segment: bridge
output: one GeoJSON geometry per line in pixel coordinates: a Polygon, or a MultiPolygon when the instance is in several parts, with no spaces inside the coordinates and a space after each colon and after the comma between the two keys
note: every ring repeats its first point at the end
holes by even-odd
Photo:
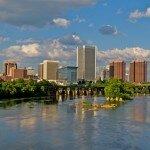
{"type": "Polygon", "coordinates": [[[55,94],[56,96],[61,95],[73,95],[71,96],[80,95],[86,95],[84,96],[89,95],[104,95],[104,87],[90,87],[76,86],[77,87],[69,86],[58,86],[54,88],[53,86],[53,88],[49,87],[48,94],[49,95],[55,94]]]}

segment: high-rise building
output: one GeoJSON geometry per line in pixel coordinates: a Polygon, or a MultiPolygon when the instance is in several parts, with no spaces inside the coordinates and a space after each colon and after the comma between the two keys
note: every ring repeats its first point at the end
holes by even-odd
{"type": "Polygon", "coordinates": [[[66,82],[73,83],[77,82],[77,67],[73,66],[66,66],[68,67],[63,67],[58,69],[58,79],[63,82],[66,82]]]}
{"type": "Polygon", "coordinates": [[[96,79],[96,47],[94,46],[79,46],[77,49],[77,59],[78,75],[78,80],[82,80],[95,81],[96,79]]]}
{"type": "Polygon", "coordinates": [[[52,81],[56,81],[57,79],[57,78],[58,74],[57,76],[58,66],[59,62],[58,61],[44,60],[43,63],[43,79],[52,81]]]}
{"type": "Polygon", "coordinates": [[[43,63],[40,63],[38,66],[38,77],[39,79],[43,79],[43,63]]]}
{"type": "Polygon", "coordinates": [[[110,74],[110,78],[114,78],[121,79],[125,80],[126,66],[125,62],[121,60],[118,60],[110,62],[110,68],[109,66],[110,74]]]}
{"type": "Polygon", "coordinates": [[[130,63],[130,82],[140,83],[148,81],[147,80],[147,62],[145,61],[134,61],[130,63]]]}
{"type": "Polygon", "coordinates": [[[4,75],[8,75],[9,77],[10,73],[10,68],[15,67],[13,68],[17,69],[17,63],[13,61],[5,61],[3,64],[3,73],[4,75]]]}

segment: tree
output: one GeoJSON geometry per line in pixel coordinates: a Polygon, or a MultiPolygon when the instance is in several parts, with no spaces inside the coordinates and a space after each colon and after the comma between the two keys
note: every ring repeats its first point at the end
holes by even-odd
{"type": "Polygon", "coordinates": [[[105,95],[108,97],[112,98],[116,98],[116,97],[124,99],[124,100],[131,99],[131,98],[134,94],[134,85],[130,83],[128,83],[124,81],[119,79],[112,78],[110,79],[106,82],[105,91],[105,95]]]}

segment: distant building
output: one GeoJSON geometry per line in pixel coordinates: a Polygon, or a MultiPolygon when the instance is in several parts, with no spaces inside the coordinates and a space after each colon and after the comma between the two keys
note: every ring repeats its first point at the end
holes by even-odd
{"type": "Polygon", "coordinates": [[[38,77],[39,79],[43,79],[43,63],[40,63],[38,66],[38,77]]]}
{"type": "Polygon", "coordinates": [[[104,68],[102,71],[101,75],[101,79],[102,81],[105,80],[109,79],[110,73],[109,69],[109,65],[108,65],[105,67],[104,68]]]}
{"type": "Polygon", "coordinates": [[[110,62],[109,71],[110,69],[110,78],[114,78],[121,79],[125,80],[126,66],[125,62],[121,60],[118,60],[110,62]]]}
{"type": "Polygon", "coordinates": [[[28,67],[27,69],[26,67],[27,72],[27,76],[30,76],[28,77],[33,76],[35,75],[34,70],[32,67],[28,67]]]}
{"type": "Polygon", "coordinates": [[[77,81],[77,67],[71,66],[66,66],[68,67],[63,67],[58,69],[58,77],[59,81],[70,83],[76,83],[77,81]]]}
{"type": "Polygon", "coordinates": [[[147,62],[145,61],[134,61],[130,63],[130,82],[140,83],[145,82],[147,82],[147,62]]]}
{"type": "Polygon", "coordinates": [[[90,81],[95,81],[96,79],[96,47],[94,46],[79,46],[77,49],[77,59],[78,75],[78,80],[82,80],[82,79],[90,81]]]}
{"type": "Polygon", "coordinates": [[[43,63],[43,79],[52,81],[56,81],[57,79],[57,78],[58,74],[57,76],[58,66],[59,62],[58,61],[44,60],[43,63]]]}
{"type": "Polygon", "coordinates": [[[17,63],[13,61],[5,61],[3,64],[3,74],[7,76],[11,75],[10,74],[10,68],[15,67],[13,68],[17,69],[17,63]]]}
{"type": "Polygon", "coordinates": [[[10,70],[10,75],[11,79],[17,79],[21,78],[26,79],[27,77],[27,69],[26,68],[24,69],[17,69],[13,67],[11,67],[10,70]]]}

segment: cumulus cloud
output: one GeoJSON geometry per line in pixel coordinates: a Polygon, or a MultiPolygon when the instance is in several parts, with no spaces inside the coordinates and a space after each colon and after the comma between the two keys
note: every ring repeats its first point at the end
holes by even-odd
{"type": "Polygon", "coordinates": [[[40,45],[36,43],[27,45],[23,45],[19,46],[21,45],[16,45],[8,47],[4,52],[3,50],[3,56],[10,58],[21,57],[36,57],[40,55],[40,45]]]}
{"type": "Polygon", "coordinates": [[[129,18],[129,19],[131,22],[135,22],[139,19],[144,18],[150,18],[150,7],[148,8],[144,11],[139,11],[138,9],[130,13],[129,18]]]}
{"type": "Polygon", "coordinates": [[[83,40],[76,34],[71,34],[73,35],[66,35],[60,38],[59,37],[59,42],[65,45],[77,45],[75,46],[79,45],[82,45],[87,43],[87,42],[83,40]]]}
{"type": "Polygon", "coordinates": [[[49,50],[48,55],[50,59],[56,59],[61,61],[68,60],[74,60],[75,54],[75,50],[73,48],[69,50],[68,50],[66,46],[61,44],[59,41],[52,41],[50,45],[50,49],[49,50]]]}
{"type": "Polygon", "coordinates": [[[117,28],[110,25],[105,25],[101,27],[100,28],[99,30],[102,35],[117,35],[118,33],[118,32],[117,28]]]}
{"type": "Polygon", "coordinates": [[[53,25],[65,27],[68,27],[70,25],[70,21],[66,19],[60,18],[56,18],[58,19],[53,19],[52,24],[53,25]]]}
{"type": "Polygon", "coordinates": [[[110,60],[121,59],[126,60],[124,61],[140,60],[145,60],[149,61],[150,59],[150,50],[148,50],[138,47],[134,47],[132,48],[127,48],[120,50],[122,49],[116,49],[104,51],[98,51],[97,56],[98,61],[103,62],[101,61],[109,62],[110,60]]]}
{"type": "Polygon", "coordinates": [[[46,59],[59,60],[63,65],[74,64],[75,66],[76,52],[77,45],[85,43],[89,43],[87,41],[83,40],[76,34],[71,34],[73,35],[66,35],[62,37],[56,39],[48,40],[39,40],[39,42],[31,43],[38,40],[34,39],[31,39],[33,38],[18,40],[18,44],[11,46],[1,51],[0,56],[1,61],[9,59],[17,60],[15,61],[20,62],[21,65],[26,66],[28,65],[33,67],[37,68],[37,64],[41,62],[46,59]]]}
{"type": "Polygon", "coordinates": [[[9,24],[21,27],[24,26],[30,26],[41,27],[51,22],[53,22],[51,21],[59,16],[60,16],[68,10],[73,9],[77,9],[81,7],[94,5],[99,1],[97,0],[52,0],[27,0],[23,1],[17,0],[9,1],[11,0],[0,0],[0,22],[3,23],[9,24]]]}

